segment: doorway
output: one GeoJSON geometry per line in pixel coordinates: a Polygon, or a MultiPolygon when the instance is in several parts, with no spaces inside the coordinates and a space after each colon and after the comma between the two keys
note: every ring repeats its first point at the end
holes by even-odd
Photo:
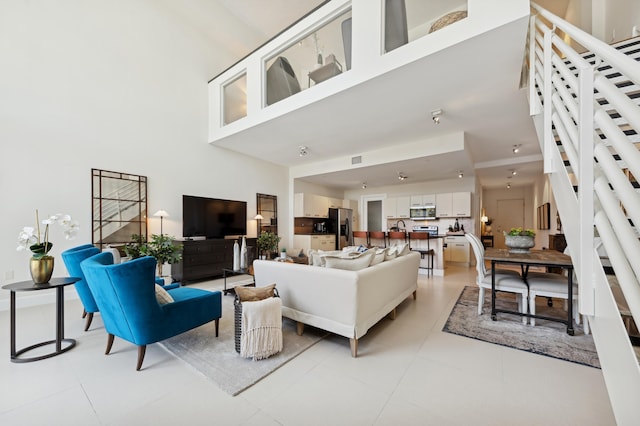
{"type": "Polygon", "coordinates": [[[493,224],[496,231],[494,234],[494,246],[498,248],[505,248],[503,231],[508,231],[514,227],[524,227],[524,199],[511,199],[507,200],[497,200],[497,216],[493,224]]]}
{"type": "Polygon", "coordinates": [[[371,231],[382,231],[382,200],[372,200],[367,202],[366,226],[366,230],[371,231]]]}

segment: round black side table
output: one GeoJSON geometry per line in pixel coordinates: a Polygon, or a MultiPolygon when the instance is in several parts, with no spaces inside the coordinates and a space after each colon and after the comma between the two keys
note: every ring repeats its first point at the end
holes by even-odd
{"type": "Polygon", "coordinates": [[[64,338],[64,287],[75,283],[81,278],[73,277],[65,277],[63,278],[52,278],[48,283],[42,284],[36,284],[32,281],[25,281],[5,285],[1,288],[11,291],[10,300],[10,317],[11,361],[17,363],[29,362],[36,361],[52,357],[68,351],[76,345],[75,339],[64,338]],[[35,344],[16,351],[16,304],[15,293],[19,291],[36,291],[52,289],[56,288],[56,339],[35,344]],[[55,351],[43,355],[32,357],[19,357],[24,353],[37,348],[55,343],[55,351]],[[63,342],[67,345],[63,348],[63,342]]]}

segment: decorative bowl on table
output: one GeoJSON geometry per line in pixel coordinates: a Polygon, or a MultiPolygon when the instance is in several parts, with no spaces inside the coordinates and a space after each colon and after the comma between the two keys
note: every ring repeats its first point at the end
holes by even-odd
{"type": "Polygon", "coordinates": [[[528,253],[531,248],[535,246],[535,232],[529,229],[525,230],[521,228],[513,228],[508,232],[504,232],[505,238],[505,244],[508,248],[510,253],[528,253]]]}

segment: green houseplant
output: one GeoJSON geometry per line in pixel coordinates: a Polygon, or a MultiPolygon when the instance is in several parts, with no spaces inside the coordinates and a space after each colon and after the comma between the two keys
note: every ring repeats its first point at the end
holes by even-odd
{"type": "Polygon", "coordinates": [[[257,240],[257,246],[260,254],[267,255],[271,256],[271,254],[277,252],[279,242],[282,239],[272,232],[265,231],[261,233],[257,240]]]}
{"type": "Polygon", "coordinates": [[[531,248],[535,246],[535,231],[531,229],[524,229],[519,227],[517,228],[513,228],[508,232],[504,232],[505,238],[505,245],[509,248],[509,252],[514,253],[528,253],[531,248]]]}
{"type": "Polygon", "coordinates": [[[174,244],[175,238],[166,234],[159,235],[153,234],[149,242],[141,235],[133,234],[131,242],[126,244],[124,250],[126,255],[134,259],[143,256],[152,256],[158,261],[158,276],[162,276],[162,266],[165,262],[171,264],[180,262],[182,258],[182,244],[174,244]]]}

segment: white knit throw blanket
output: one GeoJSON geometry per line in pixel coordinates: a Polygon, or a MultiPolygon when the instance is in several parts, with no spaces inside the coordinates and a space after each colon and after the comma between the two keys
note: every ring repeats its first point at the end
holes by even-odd
{"type": "Polygon", "coordinates": [[[240,356],[247,358],[251,357],[255,360],[264,359],[281,351],[283,346],[282,327],[281,300],[277,296],[259,301],[249,302],[242,302],[242,327],[240,347],[240,356]]]}

